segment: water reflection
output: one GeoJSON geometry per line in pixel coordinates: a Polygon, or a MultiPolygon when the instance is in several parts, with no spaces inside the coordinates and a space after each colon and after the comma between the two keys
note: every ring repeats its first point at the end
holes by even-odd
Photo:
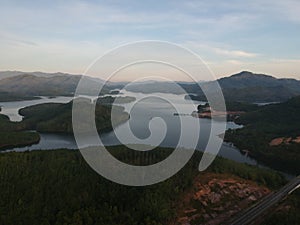
{"type": "MultiPolygon", "coordinates": [[[[99,134],[104,145],[130,144],[135,143],[127,131],[129,126],[131,130],[138,138],[144,139],[143,144],[153,145],[157,140],[145,139],[150,136],[149,123],[151,120],[152,132],[160,132],[163,127],[167,125],[167,132],[165,138],[161,141],[160,146],[167,147],[177,147],[181,126],[190,131],[184,134],[184,141],[181,147],[192,148],[191,143],[195,138],[199,138],[197,149],[201,151],[205,148],[211,127],[210,119],[200,119],[188,116],[191,112],[195,110],[197,106],[200,102],[190,101],[184,100],[184,95],[165,94],[159,93],[153,95],[157,97],[147,99],[133,107],[139,101],[149,95],[138,93],[125,92],[122,96],[133,96],[137,98],[136,102],[124,104],[125,110],[129,110],[132,106],[133,108],[130,119],[125,123],[115,128],[116,130],[99,134]],[[182,123],[180,123],[178,116],[174,116],[174,107],[158,98],[167,99],[172,99],[172,102],[175,102],[179,114],[188,114],[180,118],[182,123]],[[197,134],[194,129],[196,123],[200,123],[200,137],[195,137],[197,134]],[[162,117],[166,124],[163,124],[161,120],[152,120],[156,117],[162,117]],[[117,137],[116,134],[122,139],[122,143],[117,137]]],[[[39,143],[28,147],[10,149],[9,151],[43,150],[63,148],[70,149],[76,149],[77,145],[72,135],[54,134],[49,134],[41,133],[41,139],[39,143]]],[[[10,116],[10,119],[16,121],[23,118],[18,113],[18,109],[28,106],[42,103],[55,102],[65,103],[71,100],[73,97],[58,97],[53,99],[43,98],[38,100],[15,102],[0,103],[3,107],[2,113],[10,116]]],[[[243,162],[256,165],[256,161],[244,155],[234,147],[227,143],[223,143],[219,155],[239,162],[243,162]]],[[[226,122],[227,128],[238,128],[239,126],[231,122],[226,122]]]]}

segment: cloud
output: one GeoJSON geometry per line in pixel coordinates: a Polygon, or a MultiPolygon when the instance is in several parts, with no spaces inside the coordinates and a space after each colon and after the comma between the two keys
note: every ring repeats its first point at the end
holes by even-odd
{"type": "Polygon", "coordinates": [[[1,56],[3,67],[10,65],[10,68],[24,66],[35,70],[38,66],[55,70],[63,70],[67,72],[77,67],[78,72],[86,65],[91,58],[101,55],[105,51],[122,43],[144,39],[157,39],[180,43],[197,53],[206,60],[220,65],[219,70],[229,71],[247,64],[255,64],[274,63],[269,66],[271,72],[275,61],[269,60],[277,56],[288,58],[277,61],[282,67],[293,64],[300,65],[298,60],[289,59],[289,57],[299,58],[299,39],[300,7],[300,0],[259,0],[245,1],[235,0],[221,1],[217,0],[203,1],[184,1],[174,0],[146,3],[138,1],[103,1],[81,0],[20,2],[16,0],[11,0],[1,4],[0,13],[0,30],[1,48],[6,55],[1,56]]]}
{"type": "Polygon", "coordinates": [[[253,58],[258,56],[258,54],[244,51],[242,50],[232,50],[217,48],[212,48],[215,52],[217,54],[223,55],[231,57],[246,58],[253,58]]]}
{"type": "Polygon", "coordinates": [[[227,59],[236,58],[254,58],[260,56],[260,54],[246,51],[242,50],[233,50],[221,43],[213,43],[215,42],[203,43],[199,42],[199,43],[193,41],[189,41],[184,43],[188,48],[193,49],[199,49],[203,52],[202,50],[206,50],[207,51],[215,57],[219,56],[224,57],[227,59]],[[219,46],[222,45],[221,47],[216,47],[214,46],[219,46]]]}
{"type": "Polygon", "coordinates": [[[300,23],[300,1],[296,0],[287,0],[283,1],[271,1],[271,5],[273,13],[273,15],[275,15],[279,18],[291,21],[291,22],[300,23]]]}
{"type": "Polygon", "coordinates": [[[293,22],[300,23],[300,0],[257,0],[247,1],[233,0],[223,1],[215,0],[205,1],[189,0],[191,1],[186,1],[183,5],[186,9],[193,12],[194,11],[202,12],[203,13],[208,12],[208,16],[211,12],[215,12],[215,15],[228,15],[226,16],[243,15],[254,16],[258,19],[278,21],[288,21],[293,22]]]}
{"type": "Polygon", "coordinates": [[[27,40],[23,39],[21,39],[15,35],[3,32],[0,32],[0,39],[2,42],[6,42],[10,45],[19,46],[17,45],[37,46],[38,44],[32,41],[27,40]]]}
{"type": "Polygon", "coordinates": [[[298,63],[300,66],[300,59],[280,59],[276,58],[278,59],[271,59],[271,62],[280,63],[298,63]]]}
{"type": "Polygon", "coordinates": [[[227,63],[235,65],[243,65],[246,63],[244,62],[239,60],[235,60],[231,59],[232,60],[226,60],[225,63],[227,63]]]}

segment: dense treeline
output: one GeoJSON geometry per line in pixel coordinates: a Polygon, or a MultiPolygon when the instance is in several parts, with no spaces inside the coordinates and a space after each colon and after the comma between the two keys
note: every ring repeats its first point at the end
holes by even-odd
{"type": "MultiPolygon", "coordinates": [[[[249,103],[245,102],[231,101],[225,101],[226,111],[239,111],[248,112],[255,111],[260,109],[260,106],[257,104],[249,103]]],[[[187,95],[185,98],[185,99],[190,100],[202,101],[207,102],[207,100],[205,99],[199,99],[198,96],[192,95],[187,95]]],[[[219,110],[224,110],[223,107],[217,107],[219,106],[216,103],[213,109],[218,111],[219,110]]],[[[224,104],[220,104],[220,106],[221,106],[224,104]]]]}
{"type": "MultiPolygon", "coordinates": [[[[85,162],[78,151],[62,150],[54,151],[38,151],[19,153],[12,153],[0,154],[0,224],[12,225],[25,224],[35,225],[48,224],[62,224],[87,225],[92,224],[115,225],[166,224],[168,220],[174,217],[179,196],[192,185],[193,178],[197,175],[197,167],[201,156],[198,152],[193,158],[178,174],[167,180],[155,185],[143,187],[133,187],[123,186],[109,181],[96,174],[85,162]]],[[[279,187],[286,181],[276,173],[218,158],[209,169],[209,172],[226,173],[234,174],[243,178],[250,179],[273,188],[279,187]]],[[[128,160],[135,164],[139,164],[146,159],[144,153],[135,152],[128,157],[128,150],[123,145],[109,148],[113,155],[124,161],[128,160]]],[[[147,163],[152,163],[169,155],[172,150],[159,148],[151,152],[152,156],[147,155],[147,163]]]]}
{"type": "Polygon", "coordinates": [[[12,122],[10,121],[8,116],[0,114],[0,131],[8,131],[6,132],[13,131],[17,131],[24,130],[25,128],[24,124],[22,124],[18,122],[12,122]]]}
{"type": "MultiPolygon", "coordinates": [[[[0,114],[0,149],[30,145],[39,142],[39,135],[35,132],[28,132],[28,130],[35,130],[41,132],[66,133],[73,133],[72,122],[72,101],[66,104],[60,103],[48,103],[31,106],[21,109],[19,113],[25,118],[20,122],[11,122],[7,116],[0,114]]],[[[95,109],[95,121],[98,130],[108,130],[112,128],[111,119],[111,105],[104,105],[97,102],[95,109]]],[[[116,124],[122,123],[129,119],[129,114],[125,112],[123,107],[119,106],[114,106],[114,113],[116,113],[116,124]]],[[[89,100],[85,99],[79,104],[82,104],[83,114],[92,110],[92,105],[89,100]]],[[[121,100],[132,100],[127,98],[121,100]]],[[[88,114],[85,118],[88,118],[88,114]]],[[[82,115],[83,118],[86,116],[82,115]]]]}
{"type": "MultiPolygon", "coordinates": [[[[24,118],[23,122],[27,129],[34,129],[41,132],[52,132],[71,133],[73,132],[72,125],[72,107],[73,101],[65,104],[59,103],[48,103],[36,105],[24,108],[19,111],[19,112],[24,118]]],[[[111,106],[109,105],[96,104],[95,110],[95,114],[96,124],[98,130],[109,129],[111,128],[111,106]]],[[[86,113],[86,118],[90,117],[88,113],[89,113],[93,106],[89,99],[83,99],[80,103],[83,111],[80,113],[83,113],[82,118],[84,118],[86,113]]],[[[117,113],[118,122],[121,123],[127,120],[129,117],[128,113],[125,112],[123,107],[118,106],[114,106],[115,111],[113,111],[117,113]]]]}
{"type": "Polygon", "coordinates": [[[40,138],[38,133],[34,132],[26,131],[21,131],[25,129],[25,125],[17,122],[11,122],[8,117],[4,115],[0,115],[0,150],[7,149],[7,148],[20,147],[30,145],[39,142],[40,138]]]}
{"type": "Polygon", "coordinates": [[[23,131],[19,132],[0,132],[0,150],[3,149],[18,147],[21,147],[34,144],[39,142],[40,138],[39,134],[35,132],[28,132],[23,131]]]}
{"type": "Polygon", "coordinates": [[[270,146],[270,143],[273,139],[282,137],[287,138],[295,138],[300,136],[300,97],[296,97],[284,103],[274,104],[263,106],[259,110],[241,115],[236,121],[236,122],[245,126],[240,129],[227,131],[225,139],[235,144],[239,149],[248,150],[251,155],[271,166],[275,168],[287,171],[291,173],[298,174],[300,173],[300,167],[299,163],[300,159],[300,144],[292,142],[288,143],[283,143],[277,146],[270,146]]]}
{"type": "Polygon", "coordinates": [[[0,91],[0,102],[6,102],[15,101],[32,100],[39,99],[39,97],[33,96],[29,96],[19,95],[15,93],[11,93],[2,91],[0,91]]]}
{"type": "MultiPolygon", "coordinates": [[[[119,104],[123,104],[132,102],[136,100],[136,98],[134,97],[129,96],[119,97],[106,96],[104,97],[100,97],[97,99],[97,103],[100,104],[111,104],[115,103],[119,104]]],[[[118,91],[116,91],[111,93],[115,94],[114,93],[118,94],[118,91]]]]}

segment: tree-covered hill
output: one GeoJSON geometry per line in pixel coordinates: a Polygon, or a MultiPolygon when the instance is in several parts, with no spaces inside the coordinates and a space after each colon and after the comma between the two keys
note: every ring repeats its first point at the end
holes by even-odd
{"type": "MultiPolygon", "coordinates": [[[[197,153],[193,158],[178,174],[167,180],[155,185],[143,187],[128,187],[111,182],[98,175],[85,162],[78,151],[66,150],[57,150],[53,151],[36,151],[20,153],[10,153],[0,154],[0,224],[11,225],[46,225],[50,224],[61,225],[65,224],[74,225],[138,225],[142,224],[149,225],[166,224],[176,216],[176,211],[181,195],[191,187],[193,180],[198,173],[197,168],[201,154],[197,153]]],[[[276,173],[218,158],[209,169],[210,173],[230,174],[245,179],[254,181],[261,185],[265,185],[271,188],[277,188],[284,184],[284,179],[276,173]]],[[[163,159],[171,153],[173,149],[165,149],[161,148],[151,151],[152,157],[143,158],[144,152],[139,152],[128,154],[130,150],[123,146],[110,147],[111,153],[120,160],[128,160],[135,164],[147,159],[148,163],[153,164],[152,160],[163,159]]]]}
{"type": "MultiPolygon", "coordinates": [[[[0,114],[0,150],[14,147],[18,147],[30,145],[39,142],[40,138],[38,133],[33,131],[57,133],[73,133],[72,122],[72,106],[73,102],[72,101],[68,103],[48,103],[31,106],[21,109],[19,113],[23,116],[23,120],[20,122],[11,122],[7,116],[0,114]]],[[[95,118],[96,126],[99,131],[108,130],[112,129],[111,118],[111,105],[104,105],[101,103],[97,103],[95,109],[95,118]]],[[[114,106],[114,113],[116,113],[116,124],[120,124],[129,119],[129,114],[125,112],[123,107],[119,106],[114,106]]],[[[86,99],[80,103],[84,113],[89,111],[92,107],[91,101],[86,99]]],[[[133,99],[124,99],[127,101],[133,99]]]]}
{"type": "MultiPolygon", "coordinates": [[[[237,74],[227,77],[222,78],[217,80],[223,92],[226,101],[252,102],[280,102],[288,100],[290,98],[300,95],[300,81],[293,79],[278,79],[274,77],[268,75],[251,73],[252,72],[244,71],[237,74]]],[[[193,100],[207,100],[203,92],[203,91],[191,84],[183,86],[188,93],[193,93],[190,97],[193,100]]],[[[203,87],[209,92],[213,94],[213,82],[206,82],[208,83],[203,83],[203,87]]]]}
{"type": "MultiPolygon", "coordinates": [[[[36,105],[28,107],[21,109],[19,113],[24,116],[24,120],[22,121],[25,125],[27,129],[33,129],[42,132],[65,133],[73,133],[72,122],[72,107],[73,101],[70,102],[65,104],[59,103],[48,103],[36,105]]],[[[111,128],[111,105],[96,104],[95,113],[96,125],[98,130],[109,129],[111,128]]],[[[119,106],[114,106],[118,114],[117,118],[119,123],[125,122],[129,117],[129,113],[125,112],[123,107],[119,106]]],[[[92,107],[90,100],[84,100],[79,104],[82,104],[81,108],[83,109],[83,112],[89,112],[92,107]]]]}
{"type": "Polygon", "coordinates": [[[300,136],[300,97],[295,97],[283,103],[273,104],[260,107],[259,110],[254,111],[243,114],[235,121],[238,123],[244,125],[244,127],[236,130],[229,130],[226,134],[226,140],[234,143],[239,149],[248,150],[251,155],[271,166],[279,169],[288,171],[295,174],[300,174],[300,168],[299,164],[300,158],[300,144],[294,141],[298,137],[300,136]],[[277,138],[285,138],[290,141],[275,145],[270,144],[272,140],[277,138]]]}

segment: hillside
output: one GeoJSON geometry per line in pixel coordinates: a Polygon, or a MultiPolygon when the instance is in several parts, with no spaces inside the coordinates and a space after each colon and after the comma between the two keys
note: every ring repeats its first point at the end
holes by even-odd
{"type": "MultiPolygon", "coordinates": [[[[285,102],[281,103],[266,105],[259,108],[259,110],[245,114],[238,118],[236,122],[245,125],[249,125],[257,127],[263,124],[273,125],[273,128],[278,127],[278,134],[282,134],[295,135],[300,133],[300,117],[299,119],[300,111],[300,96],[291,99],[285,102]]],[[[265,130],[265,127],[260,128],[265,130]]]]}
{"type": "MultiPolygon", "coordinates": [[[[185,94],[185,92],[184,88],[181,87],[181,83],[166,82],[150,81],[148,82],[142,82],[132,83],[126,86],[125,89],[128,91],[144,93],[146,94],[151,93],[164,93],[181,94],[185,94]]],[[[188,84],[191,85],[192,83],[188,84]]]]}
{"type": "MultiPolygon", "coordinates": [[[[199,173],[197,169],[200,152],[193,156],[189,163],[173,177],[155,185],[142,187],[132,187],[116,184],[100,176],[88,166],[78,151],[66,150],[56,150],[54,151],[36,151],[20,153],[10,153],[0,154],[0,213],[0,221],[7,225],[31,225],[52,224],[61,225],[65,224],[76,225],[91,225],[95,224],[104,225],[136,225],[165,224],[179,216],[177,209],[180,211],[186,208],[178,208],[182,202],[181,197],[191,192],[194,181],[198,175],[197,182],[205,186],[209,181],[203,180],[204,177],[213,178],[216,185],[208,187],[214,191],[214,195],[222,196],[218,203],[211,198],[204,206],[201,198],[191,201],[198,211],[207,210],[206,214],[212,217],[232,210],[236,211],[248,205],[236,207],[232,204],[228,205],[226,200],[228,196],[224,193],[230,185],[226,183],[223,191],[218,185],[229,179],[236,179],[241,185],[235,184],[236,191],[230,198],[231,203],[246,200],[253,194],[262,197],[263,190],[277,188],[284,184],[284,179],[276,173],[218,158],[211,166],[207,172],[199,173]],[[224,208],[217,212],[215,205],[224,208]]],[[[110,152],[119,159],[123,161],[129,160],[134,166],[143,161],[150,164],[154,161],[163,159],[171,153],[173,149],[158,148],[154,151],[147,152],[147,158],[143,158],[144,152],[138,152],[134,154],[124,146],[110,147],[110,152]]],[[[197,186],[195,191],[199,192],[201,187],[197,186]]],[[[251,203],[256,201],[251,197],[251,203]]]]}
{"type": "Polygon", "coordinates": [[[51,73],[41,72],[35,71],[37,72],[32,72],[14,71],[0,71],[0,79],[2,79],[17,76],[26,74],[30,74],[39,77],[47,77],[62,76],[77,76],[79,75],[64,73],[59,72],[51,73]]]}
{"type": "Polygon", "coordinates": [[[231,76],[218,79],[218,81],[221,87],[227,89],[233,88],[238,89],[248,88],[253,87],[273,87],[284,86],[288,87],[292,90],[298,89],[300,85],[300,81],[294,80],[296,79],[286,79],[284,78],[278,79],[272,76],[263,74],[257,74],[247,71],[242,71],[241,73],[235,74],[231,76]]]}
{"type": "MultiPolygon", "coordinates": [[[[228,77],[221,78],[217,80],[223,92],[224,96],[227,101],[257,102],[280,102],[296,96],[300,94],[300,81],[293,79],[280,79],[267,75],[254,73],[246,71],[243,71],[228,77]]],[[[191,94],[189,99],[204,101],[207,99],[197,83],[188,83],[180,82],[176,83],[182,88],[178,88],[176,84],[168,82],[149,82],[145,83],[133,84],[127,87],[127,90],[135,92],[152,93],[156,92],[167,93],[182,94],[186,93],[191,94]]],[[[214,94],[214,81],[210,81],[208,82],[201,82],[202,87],[206,89],[210,94],[214,94]]]]}
{"type": "MultiPolygon", "coordinates": [[[[36,130],[41,132],[68,133],[73,133],[72,122],[72,101],[66,104],[58,103],[48,103],[36,105],[24,108],[19,111],[20,115],[25,116],[21,123],[25,124],[26,129],[32,130],[36,130]]],[[[107,105],[97,104],[95,112],[96,125],[98,130],[111,129],[111,106],[107,105]]],[[[129,117],[128,113],[124,111],[124,108],[120,106],[113,106],[118,109],[119,117],[119,123],[126,121],[129,117]]],[[[88,101],[81,101],[82,107],[85,111],[83,112],[89,112],[92,106],[88,101]]]]}
{"type": "MultiPolygon", "coordinates": [[[[76,88],[81,77],[80,75],[71,75],[58,73],[47,76],[44,73],[44,76],[31,74],[22,74],[0,79],[0,94],[0,101],[25,100],[30,98],[33,99],[37,96],[67,96],[74,95],[76,88]]],[[[98,84],[96,83],[103,84],[102,80],[95,78],[88,77],[93,83],[98,84]]],[[[102,89],[102,94],[108,93],[109,89],[106,87],[102,89]]]]}
{"type": "MultiPolygon", "coordinates": [[[[231,76],[218,79],[219,84],[222,89],[224,96],[227,101],[254,102],[280,102],[285,101],[293,97],[300,95],[300,81],[293,79],[278,79],[274,77],[268,75],[251,73],[252,72],[244,71],[237,74],[231,76]]],[[[198,91],[194,92],[194,95],[190,95],[190,99],[195,100],[206,100],[206,98],[202,91],[198,89],[198,91]]],[[[208,82],[204,84],[204,88],[209,91],[209,93],[213,94],[213,82],[208,82]]],[[[191,90],[195,90],[194,85],[189,87],[185,87],[187,91],[191,90]]]]}
{"type": "Polygon", "coordinates": [[[229,77],[219,79],[218,81],[223,91],[225,98],[236,101],[257,102],[279,102],[284,101],[290,98],[295,96],[300,95],[300,81],[293,79],[278,79],[274,77],[267,75],[250,73],[252,72],[243,71],[243,72],[233,75],[229,77]]]}
{"type": "Polygon", "coordinates": [[[258,110],[242,114],[235,122],[244,125],[244,127],[236,130],[230,130],[226,133],[225,140],[232,142],[240,149],[249,151],[249,154],[268,165],[278,169],[284,170],[294,174],[300,173],[300,168],[299,164],[300,158],[300,143],[298,143],[298,137],[300,137],[300,97],[295,97],[283,103],[273,104],[260,107],[258,110]]]}
{"type": "Polygon", "coordinates": [[[286,224],[291,225],[298,225],[300,220],[300,213],[299,215],[300,207],[300,190],[298,189],[291,194],[283,201],[279,203],[275,209],[274,209],[264,218],[263,225],[286,224]]]}
{"type": "MultiPolygon", "coordinates": [[[[272,76],[261,74],[257,74],[247,71],[243,71],[231,76],[218,79],[219,84],[227,101],[256,102],[280,102],[285,101],[300,94],[300,81],[293,79],[278,79],[272,76]]],[[[9,71],[7,72],[0,72],[0,95],[0,101],[7,101],[27,99],[37,96],[73,95],[81,76],[61,73],[57,73],[49,74],[40,72],[26,73],[15,71],[9,71]]],[[[178,82],[176,83],[168,82],[148,81],[148,82],[133,83],[127,86],[126,90],[135,92],[150,93],[160,92],[165,93],[182,94],[189,93],[192,100],[200,100],[205,102],[206,98],[198,84],[186,82],[178,82]]],[[[108,83],[103,90],[103,94],[108,93],[109,89],[122,88],[126,83],[108,83]]],[[[210,92],[210,94],[214,94],[213,86],[213,82],[201,82],[204,88],[210,92]]],[[[90,77],[91,81],[103,83],[100,79],[90,77]]]]}
{"type": "MultiPolygon", "coordinates": [[[[20,122],[11,122],[7,116],[0,114],[0,151],[3,150],[15,147],[21,147],[31,145],[39,142],[40,138],[39,134],[35,131],[43,132],[64,133],[73,133],[72,122],[72,102],[64,104],[62,103],[48,103],[31,106],[21,109],[19,113],[25,118],[20,122]]],[[[97,129],[100,130],[109,130],[112,128],[111,123],[111,105],[103,105],[99,103],[96,106],[95,116],[97,129]]],[[[114,106],[114,113],[117,113],[118,120],[116,124],[122,123],[129,119],[129,114],[125,112],[123,107],[119,106],[114,106]]],[[[90,100],[81,102],[82,108],[87,109],[83,113],[91,109],[90,100]]]]}
{"type": "Polygon", "coordinates": [[[0,114],[0,151],[3,150],[10,148],[16,147],[20,147],[29,145],[34,144],[39,142],[40,138],[39,134],[36,132],[28,131],[24,130],[26,129],[25,124],[17,122],[11,122],[7,116],[5,115],[0,114]]]}

